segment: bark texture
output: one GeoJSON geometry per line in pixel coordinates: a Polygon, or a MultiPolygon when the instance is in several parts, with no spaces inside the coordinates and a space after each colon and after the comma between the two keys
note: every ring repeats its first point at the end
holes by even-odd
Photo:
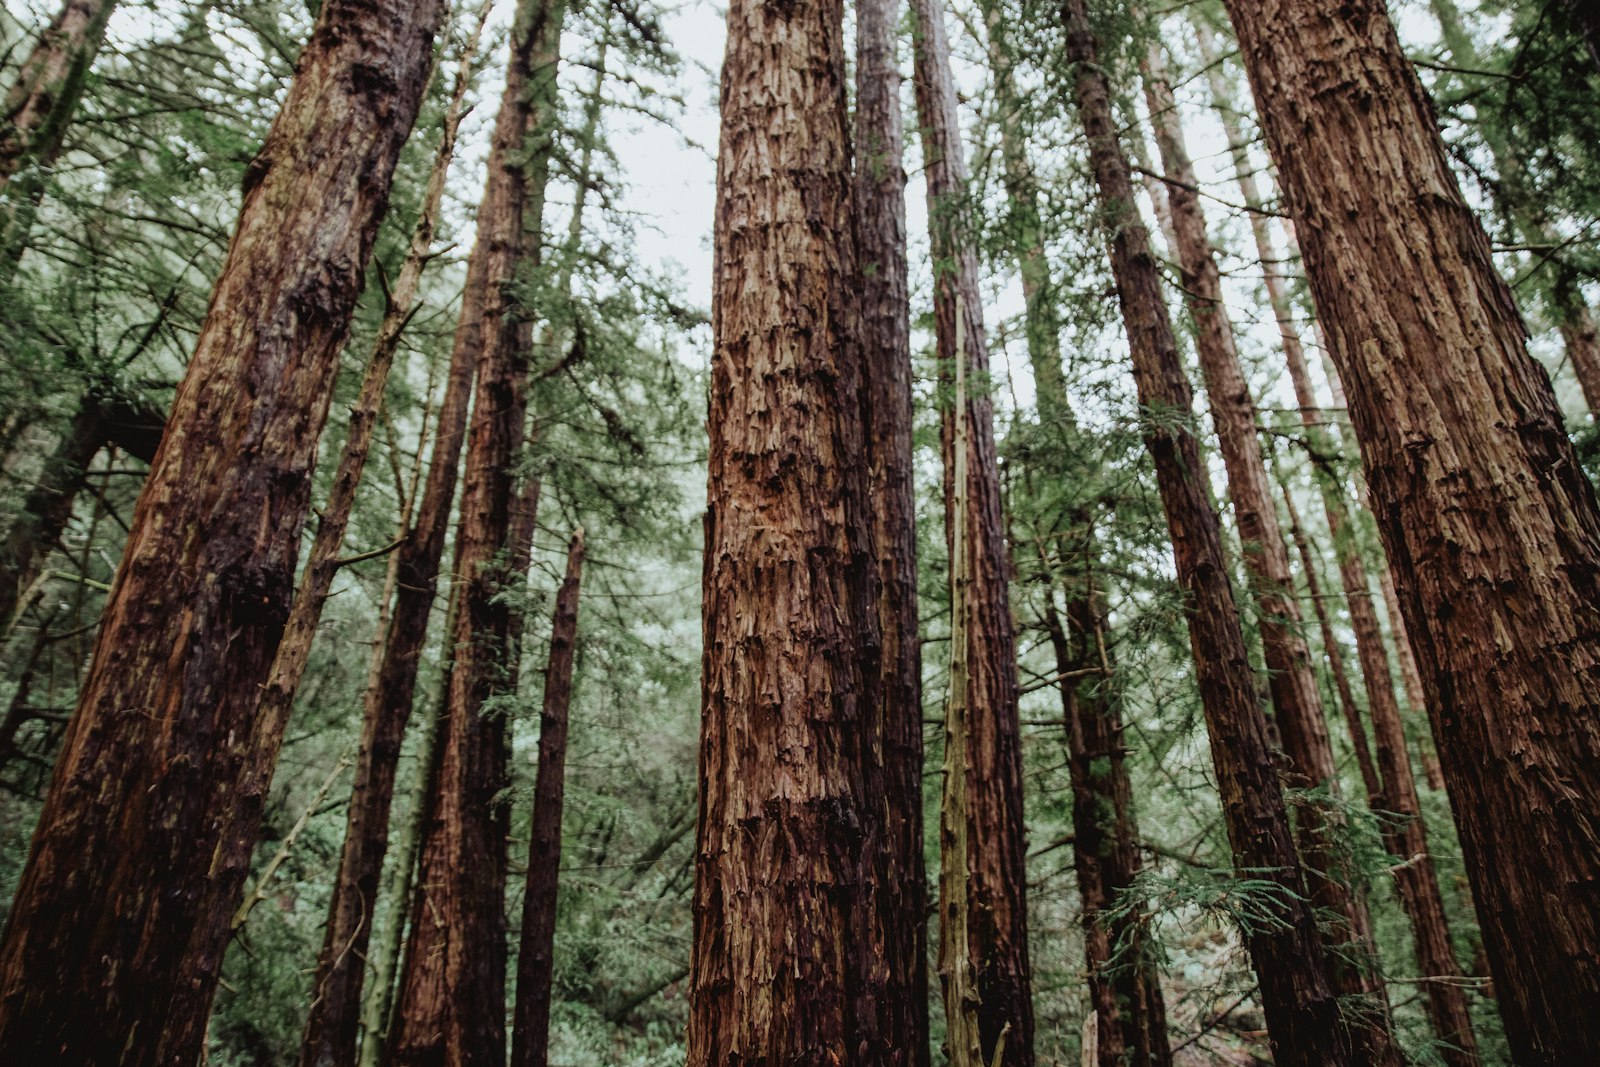
{"type": "MultiPolygon", "coordinates": [[[[947,515],[953,516],[957,492],[965,494],[965,636],[967,641],[965,774],[969,886],[966,924],[978,1002],[976,1009],[984,1064],[992,1064],[1003,1037],[1004,1067],[1030,1067],[1033,1062],[1033,1015],[1027,941],[1025,846],[1014,624],[1009,603],[1010,556],[1004,537],[985,336],[976,248],[965,224],[967,174],[942,7],[928,0],[913,3],[915,26],[915,92],[922,136],[935,273],[935,331],[941,364],[966,376],[963,410],[946,407],[941,426],[947,515]],[[965,485],[957,488],[955,455],[956,423],[966,423],[965,485]]],[[[957,546],[953,520],[947,523],[947,546],[957,546]]]]}
{"type": "Polygon", "coordinates": [[[1136,212],[1132,173],[1115,131],[1109,92],[1084,0],[1067,0],[1063,8],[1074,89],[1110,239],[1110,256],[1127,330],[1141,405],[1154,414],[1145,431],[1170,529],[1179,582],[1186,595],[1190,636],[1224,811],[1237,867],[1277,882],[1283,891],[1275,903],[1281,925],[1246,932],[1277,1064],[1346,1064],[1354,1061],[1350,1034],[1343,1025],[1311,909],[1304,900],[1304,883],[1269,745],[1267,724],[1257,704],[1242,629],[1227,576],[1218,520],[1207,499],[1197,441],[1187,424],[1192,415],[1192,392],[1180,360],[1148,234],[1136,212]]]}
{"type": "Polygon", "coordinates": [[[583,531],[579,529],[570,541],[565,576],[557,596],[541,714],[535,792],[519,951],[511,1067],[546,1067],[549,1061],[548,1035],[561,844],[561,827],[564,796],[566,743],[576,643],[579,593],[585,548],[583,531]]]}
{"type": "Polygon", "coordinates": [[[876,896],[885,868],[884,788],[877,738],[878,626],[868,492],[869,460],[861,419],[862,374],[852,294],[856,284],[841,5],[835,0],[800,0],[784,5],[732,0],[722,81],[710,402],[710,464],[705,543],[700,781],[687,1063],[696,1067],[777,1067],[834,1061],[853,1065],[887,1063],[884,944],[876,896]]]}
{"type": "Polygon", "coordinates": [[[922,783],[923,763],[921,655],[918,622],[911,355],[903,156],[904,138],[897,50],[900,0],[859,0],[856,4],[856,55],[854,213],[860,289],[859,318],[862,371],[868,415],[865,437],[870,458],[873,535],[879,579],[878,613],[882,644],[879,692],[887,813],[888,870],[880,896],[886,945],[888,1029],[884,1037],[894,1065],[926,1067],[929,1061],[926,874],[923,853],[922,783]]]}
{"type": "Polygon", "coordinates": [[[1431,108],[1380,1],[1364,0],[1332,8],[1306,0],[1228,1],[1245,65],[1265,109],[1261,118],[1305,259],[1308,278],[1345,386],[1383,543],[1395,570],[1403,612],[1430,703],[1429,708],[1509,1041],[1519,1064],[1540,1065],[1600,1059],[1600,1035],[1588,1022],[1600,1007],[1600,706],[1600,513],[1564,431],[1547,376],[1526,351],[1524,331],[1509,292],[1494,270],[1488,240],[1456,187],[1431,108]]]}
{"type": "Polygon", "coordinates": [[[421,102],[440,3],[373,4],[331,0],[324,6],[281,111],[247,177],[244,208],[193,357],[134,517],[133,528],[0,951],[0,1058],[11,1062],[188,1063],[197,1055],[246,865],[219,844],[226,827],[258,817],[265,793],[238,789],[250,752],[250,720],[285,624],[318,437],[327,413],[334,370],[399,153],[421,102]]]}

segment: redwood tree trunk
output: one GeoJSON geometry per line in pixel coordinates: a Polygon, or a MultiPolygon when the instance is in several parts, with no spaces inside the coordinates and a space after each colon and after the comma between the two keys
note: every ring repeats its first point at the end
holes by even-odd
{"type": "Polygon", "coordinates": [[[799,0],[783,5],[732,0],[723,73],[715,252],[708,500],[705,546],[700,782],[687,1062],[694,1067],[890,1063],[887,988],[877,883],[887,869],[883,773],[877,765],[879,642],[868,488],[870,465],[858,398],[863,386],[853,295],[858,275],[853,238],[841,4],[834,0],[799,0]]]}
{"type": "Polygon", "coordinates": [[[158,1063],[190,1062],[197,1054],[247,864],[219,845],[228,826],[257,817],[265,794],[235,789],[251,757],[250,724],[287,615],[317,440],[327,413],[335,367],[398,155],[420,105],[441,5],[436,2],[373,5],[329,0],[300,59],[298,73],[261,153],[250,169],[241,217],[199,340],[133,521],[133,528],[0,951],[0,1058],[9,1062],[158,1063]]]}
{"type": "Polygon", "coordinates": [[[1138,216],[1131,171],[1115,132],[1108,81],[1101,67],[1084,0],[1066,0],[1064,12],[1075,93],[1110,239],[1111,261],[1126,325],[1141,405],[1158,413],[1145,432],[1170,527],[1179,582],[1185,592],[1192,648],[1230,840],[1238,868],[1277,883],[1282,892],[1272,904],[1281,924],[1246,931],[1277,1063],[1283,1065],[1352,1063],[1351,1036],[1343,1026],[1313,914],[1307,902],[1287,812],[1272,760],[1265,719],[1257,704],[1242,629],[1228,580],[1218,520],[1207,499],[1196,437],[1176,416],[1189,419],[1193,397],[1180,360],[1148,234],[1138,216]]]}
{"type": "MultiPolygon", "coordinates": [[[[1288,551],[1272,498],[1271,485],[1257,432],[1258,413],[1238,355],[1198,192],[1198,185],[1167,76],[1161,45],[1151,42],[1144,64],[1145,92],[1160,157],[1167,176],[1167,202],[1184,295],[1196,328],[1196,348],[1223,460],[1257,617],[1274,709],[1285,753],[1303,785],[1338,793],[1337,776],[1325,717],[1295,601],[1288,551]]],[[[1398,1064],[1401,1056],[1390,1032],[1388,1003],[1372,938],[1371,917],[1345,857],[1328,824],[1339,817],[1337,808],[1312,801],[1300,806],[1297,831],[1312,903],[1344,925],[1327,939],[1344,945],[1328,955],[1334,989],[1342,997],[1366,1000],[1347,1006],[1362,1057],[1375,1064],[1398,1064]]]]}
{"type": "MultiPolygon", "coordinates": [[[[1004,1032],[1004,1067],[1031,1067],[1033,1056],[1033,1013],[1027,939],[1025,851],[1015,637],[1009,601],[1010,557],[1004,538],[991,398],[984,380],[989,367],[976,250],[963,224],[967,176],[942,6],[927,0],[915,0],[915,90],[922,137],[935,274],[935,322],[939,357],[945,368],[965,360],[965,552],[966,717],[967,929],[978,1000],[976,1009],[984,1063],[992,1063],[1004,1032]]],[[[948,516],[956,495],[956,410],[946,407],[941,426],[948,516]]],[[[948,521],[946,541],[953,551],[958,541],[948,521]]]]}
{"type": "Polygon", "coordinates": [[[1600,512],[1563,429],[1547,376],[1529,354],[1512,296],[1494,270],[1488,241],[1458,190],[1427,100],[1380,0],[1354,0],[1334,8],[1308,0],[1228,1],[1268,138],[1303,252],[1311,288],[1345,385],[1370,491],[1423,681],[1509,1041],[1519,1063],[1534,1065],[1600,1061],[1600,1031],[1590,1024],[1600,1004],[1600,744],[1600,512]]]}
{"type": "Polygon", "coordinates": [[[541,714],[536,781],[519,952],[511,1067],[545,1067],[548,1063],[548,1035],[553,964],[553,946],[557,908],[568,718],[576,645],[579,590],[585,546],[581,527],[570,542],[565,577],[557,596],[541,714]]]}
{"type": "Polygon", "coordinates": [[[922,815],[923,756],[921,654],[918,621],[911,355],[903,157],[903,129],[897,49],[900,0],[858,0],[856,7],[856,54],[854,226],[859,266],[861,360],[868,412],[866,442],[870,459],[873,532],[879,578],[878,613],[881,636],[880,708],[887,814],[888,867],[880,898],[885,935],[889,1063],[903,1067],[926,1067],[930,1060],[927,955],[927,898],[922,815]]]}

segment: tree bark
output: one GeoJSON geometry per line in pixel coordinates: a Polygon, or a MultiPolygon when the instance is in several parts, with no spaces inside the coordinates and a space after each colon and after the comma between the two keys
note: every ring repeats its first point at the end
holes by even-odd
{"type": "Polygon", "coordinates": [[[317,440],[326,417],[333,373],[398,158],[420,103],[441,6],[436,0],[398,5],[329,0],[300,59],[298,73],[262,151],[249,170],[241,217],[201,334],[133,520],[133,528],[0,951],[0,1059],[17,1062],[186,1063],[197,1055],[246,864],[220,845],[226,828],[258,818],[265,794],[235,789],[252,756],[250,724],[287,615],[317,440]]]}
{"type": "Polygon", "coordinates": [[[400,999],[400,1023],[385,1052],[391,1064],[500,1064],[505,1058],[506,925],[504,911],[509,813],[504,799],[509,745],[506,711],[490,702],[514,693],[514,610],[505,595],[515,583],[516,468],[524,437],[533,309],[522,305],[511,281],[525,281],[542,248],[542,210],[550,166],[555,84],[565,7],[561,0],[525,0],[516,7],[506,85],[491,150],[490,178],[480,210],[480,242],[490,241],[498,284],[483,293],[480,362],[456,543],[456,571],[462,578],[438,758],[433,768],[400,999]]]}
{"type": "Polygon", "coordinates": [[[966,376],[964,409],[945,408],[941,424],[948,547],[964,542],[966,585],[964,628],[968,651],[965,774],[968,855],[967,926],[970,957],[976,970],[977,1018],[984,1064],[993,1064],[1003,1039],[1004,1067],[1031,1067],[1033,1060],[1033,1014],[1027,938],[1025,847],[1014,625],[1009,604],[1010,560],[1002,522],[992,400],[988,393],[988,361],[976,251],[965,216],[967,175],[942,7],[931,0],[915,0],[915,92],[922,136],[935,276],[935,329],[940,363],[966,376]],[[964,419],[966,429],[965,486],[956,485],[956,427],[964,419]],[[953,504],[960,489],[966,496],[964,539],[955,537],[953,504]]]}
{"type": "MultiPolygon", "coordinates": [[[[1289,595],[1294,587],[1288,552],[1272,499],[1271,485],[1257,432],[1258,413],[1239,359],[1198,192],[1198,181],[1188,154],[1160,43],[1152,42],[1143,62],[1144,86],[1157,146],[1168,181],[1166,193],[1184,297],[1196,327],[1196,348],[1223,460],[1257,617],[1271,694],[1284,751],[1302,786],[1338,793],[1338,781],[1327,726],[1297,607],[1289,595]]],[[[1342,947],[1328,956],[1335,993],[1366,1002],[1346,1005],[1361,1057],[1374,1064],[1398,1065],[1401,1057],[1389,1028],[1389,1010],[1366,902],[1328,823],[1339,820],[1338,807],[1310,800],[1299,807],[1298,840],[1313,905],[1343,926],[1324,937],[1342,947]]]]}
{"type": "Polygon", "coordinates": [[[1267,724],[1256,699],[1241,625],[1227,577],[1219,523],[1207,497],[1196,437],[1186,424],[1192,413],[1192,393],[1180,360],[1148,234],[1136,212],[1132,174],[1115,132],[1110,96],[1084,0],[1067,0],[1063,9],[1074,90],[1108,231],[1111,261],[1127,329],[1141,405],[1154,414],[1145,431],[1171,533],[1179,582],[1188,597],[1187,612],[1193,653],[1228,830],[1238,869],[1275,882],[1280,891],[1270,903],[1280,923],[1246,930],[1276,1061],[1281,1065],[1354,1063],[1350,1035],[1343,1025],[1312,911],[1304,898],[1304,883],[1269,745],[1267,724]]]}
{"type": "Polygon", "coordinates": [[[522,914],[511,1061],[512,1067],[547,1067],[548,1047],[554,940],[561,852],[561,828],[564,794],[566,743],[576,641],[579,589],[585,548],[582,528],[573,535],[568,552],[566,574],[557,596],[542,707],[527,883],[522,914]]]}
{"type": "Polygon", "coordinates": [[[736,0],[729,5],[718,168],[706,543],[700,780],[687,1062],[694,1067],[795,1067],[832,1060],[853,1065],[888,1063],[885,946],[877,895],[888,868],[877,690],[880,674],[874,550],[867,496],[870,473],[859,398],[863,385],[853,295],[858,273],[854,244],[841,5],[834,0],[800,0],[779,6],[736,0]]]}
{"type": "Polygon", "coordinates": [[[886,943],[886,1046],[896,1067],[927,1067],[930,1061],[927,956],[927,893],[922,820],[923,749],[921,656],[917,592],[916,502],[913,475],[913,403],[903,156],[904,140],[897,47],[900,0],[858,0],[856,7],[854,229],[859,267],[861,361],[869,415],[865,437],[869,456],[874,541],[879,579],[878,617],[882,643],[879,695],[887,813],[888,871],[879,895],[886,943]]]}
{"type": "Polygon", "coordinates": [[[1600,848],[1600,735],[1592,727],[1600,707],[1600,511],[1564,431],[1547,376],[1529,354],[1512,296],[1494,270],[1488,241],[1457,188],[1428,102],[1381,3],[1363,0],[1332,8],[1306,0],[1229,1],[1245,66],[1266,108],[1261,117],[1305,260],[1308,278],[1343,381],[1384,546],[1395,570],[1405,620],[1430,701],[1429,710],[1511,1047],[1519,1063],[1536,1065],[1600,1060],[1600,1034],[1586,1021],[1600,1011],[1600,848]]]}

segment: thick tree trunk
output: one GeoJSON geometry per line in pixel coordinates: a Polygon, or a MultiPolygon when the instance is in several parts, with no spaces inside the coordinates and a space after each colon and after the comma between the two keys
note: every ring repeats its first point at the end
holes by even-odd
{"type": "Polygon", "coordinates": [[[554,937],[558,892],[567,731],[577,632],[578,598],[585,547],[582,529],[575,532],[569,547],[565,577],[557,596],[541,713],[537,771],[518,962],[511,1067],[547,1067],[548,1047],[554,937]]]}
{"type": "MultiPolygon", "coordinates": [[[[395,587],[402,589],[388,625],[378,635],[383,647],[363,699],[363,729],[343,846],[301,1048],[301,1067],[344,1067],[355,1062],[366,956],[387,840],[394,780],[402,736],[410,715],[417,660],[431,608],[459,454],[471,368],[454,366],[477,349],[457,341],[439,419],[434,458],[417,526],[405,532],[394,569],[395,587]]],[[[324,531],[342,503],[346,519],[360,467],[355,451],[374,430],[386,375],[415,306],[417,290],[428,260],[483,23],[485,5],[464,53],[446,113],[422,205],[405,260],[390,293],[358,404],[353,410],[350,437],[335,482],[335,498],[323,516],[299,597],[312,590],[314,562],[326,554],[329,579],[338,541],[324,531]],[[356,463],[346,499],[337,499],[351,462],[356,463]],[[324,539],[332,544],[327,553],[318,553],[324,539]]],[[[281,662],[274,675],[285,667],[280,696],[290,703],[306,658],[302,650],[298,664],[281,662]]],[[[321,583],[316,614],[328,587],[321,583]]],[[[312,632],[303,633],[307,649],[312,632]]]]}
{"type": "MultiPolygon", "coordinates": [[[[965,495],[966,638],[968,646],[965,773],[969,877],[967,927],[970,956],[976,969],[977,1015],[984,1063],[992,1064],[1004,1033],[1004,1067],[1030,1067],[1033,1062],[1033,1014],[1027,940],[1025,845],[1014,626],[1009,605],[1010,557],[1004,538],[991,398],[987,392],[988,353],[983,324],[977,255],[965,219],[967,176],[942,6],[929,0],[915,0],[915,90],[922,137],[935,274],[935,322],[939,357],[947,369],[960,360],[968,384],[962,412],[946,409],[941,428],[948,516],[956,497],[955,424],[966,420],[965,495]]],[[[952,518],[947,524],[947,546],[957,545],[952,518]]]]}
{"type": "Polygon", "coordinates": [[[888,868],[884,783],[878,741],[879,636],[868,485],[870,473],[859,398],[863,387],[853,294],[859,277],[853,239],[841,5],[834,0],[800,0],[780,7],[738,0],[729,5],[718,176],[708,510],[705,535],[703,709],[687,1062],[694,1067],[778,1067],[836,1060],[853,1065],[890,1063],[888,987],[877,893],[888,868]]]}
{"type": "Polygon", "coordinates": [[[1187,596],[1191,642],[1224,810],[1237,867],[1276,882],[1283,892],[1272,904],[1281,924],[1247,931],[1276,1060],[1281,1065],[1352,1063],[1351,1036],[1343,1026],[1313,914],[1307,902],[1286,808],[1269,747],[1267,722],[1258,706],[1239,617],[1228,581],[1218,520],[1207,498],[1196,438],[1183,422],[1192,414],[1192,394],[1177,349],[1147,231],[1137,215],[1131,170],[1115,133],[1108,88],[1084,0],[1067,0],[1064,10],[1074,89],[1110,238],[1110,255],[1129,338],[1141,404],[1157,414],[1145,430],[1172,536],[1178,579],[1187,596]]]}
{"type": "Polygon", "coordinates": [[[220,845],[223,831],[257,816],[266,796],[235,789],[252,756],[250,723],[288,615],[296,553],[334,370],[398,156],[421,102],[440,3],[371,5],[329,0],[300,59],[297,76],[261,153],[250,169],[240,222],[135,520],[0,952],[0,1059],[16,1062],[187,1063],[198,1053],[246,863],[220,845]]]}
{"type": "Polygon", "coordinates": [[[887,812],[888,870],[880,896],[885,939],[888,1019],[884,1042],[896,1067],[927,1067],[930,1060],[927,955],[927,895],[922,816],[923,752],[921,657],[918,618],[911,356],[903,155],[904,141],[897,48],[900,0],[858,0],[856,7],[856,54],[854,226],[859,266],[861,359],[868,413],[866,441],[870,459],[873,532],[879,578],[878,613],[881,636],[880,709],[887,812]]]}
{"type": "Polygon", "coordinates": [[[504,595],[518,579],[512,560],[517,498],[515,468],[523,446],[533,309],[522,307],[507,282],[537,265],[542,244],[542,209],[549,172],[555,84],[565,7],[560,0],[524,0],[516,9],[503,103],[496,124],[489,181],[480,210],[480,240],[495,243],[492,260],[505,268],[482,296],[482,353],[466,459],[455,565],[463,583],[451,643],[454,650],[442,720],[442,738],[431,781],[400,1000],[400,1023],[387,1048],[389,1062],[403,1065],[448,1062],[469,1065],[503,1063],[506,966],[505,891],[508,813],[502,794],[507,786],[508,731],[505,713],[484,704],[514,691],[514,610],[504,595]]]}
{"type": "MultiPolygon", "coordinates": [[[[1199,197],[1197,177],[1189,157],[1161,46],[1153,41],[1144,61],[1144,86],[1155,138],[1168,181],[1166,192],[1184,296],[1196,328],[1196,347],[1225,469],[1257,616],[1271,694],[1284,750],[1301,785],[1338,792],[1337,776],[1325,717],[1295,601],[1288,551],[1273,503],[1271,485],[1257,432],[1257,410],[1239,358],[1199,197]]],[[[1297,831],[1312,903],[1343,927],[1324,935],[1330,943],[1342,943],[1339,951],[1328,953],[1333,987],[1341,997],[1365,1000],[1346,1007],[1362,1057],[1373,1064],[1399,1064],[1400,1054],[1389,1028],[1389,1012],[1366,902],[1328,822],[1339,820],[1338,809],[1312,801],[1300,806],[1297,831]]]]}
{"type": "Polygon", "coordinates": [[[1488,242],[1458,190],[1427,100],[1380,1],[1362,0],[1331,8],[1309,0],[1229,1],[1245,66],[1266,108],[1261,117],[1303,252],[1311,288],[1344,382],[1374,506],[1422,677],[1509,1041],[1518,1062],[1532,1066],[1600,1060],[1600,1033],[1587,1022],[1600,1010],[1600,749],[1600,685],[1600,511],[1564,431],[1547,376],[1529,354],[1512,296],[1494,270],[1488,242]]]}

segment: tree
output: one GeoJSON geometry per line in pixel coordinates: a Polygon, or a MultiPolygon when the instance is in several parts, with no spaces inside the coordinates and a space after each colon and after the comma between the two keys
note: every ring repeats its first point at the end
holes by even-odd
{"type": "Polygon", "coordinates": [[[1564,431],[1547,376],[1527,352],[1523,327],[1509,292],[1494,270],[1485,234],[1458,191],[1428,102],[1380,1],[1347,4],[1335,11],[1301,0],[1229,5],[1287,204],[1299,237],[1312,293],[1349,400],[1370,494],[1429,701],[1429,713],[1457,823],[1509,1041],[1520,1064],[1575,1062],[1600,1056],[1600,1036],[1581,1021],[1600,1007],[1600,908],[1588,887],[1600,880],[1600,738],[1592,728],[1600,653],[1600,511],[1564,431]],[[1350,78],[1348,91],[1323,92],[1330,68],[1350,78]]]}
{"type": "Polygon", "coordinates": [[[159,1063],[196,1057],[246,865],[213,866],[213,857],[238,858],[219,838],[230,829],[252,833],[263,796],[234,789],[253,754],[249,724],[287,616],[317,437],[327,414],[332,366],[342,345],[398,157],[421,101],[441,4],[372,5],[328,0],[278,118],[247,176],[244,208],[207,317],[133,521],[133,529],[0,951],[0,1057],[21,1062],[159,1063]]]}
{"type": "Polygon", "coordinates": [[[885,871],[884,784],[877,743],[879,656],[874,557],[867,495],[870,466],[859,399],[863,378],[852,291],[858,278],[850,202],[851,166],[845,99],[842,4],[802,0],[780,7],[737,0],[729,5],[717,187],[708,505],[705,527],[700,817],[697,832],[687,1062],[692,1065],[809,1063],[842,1056],[856,1063],[888,1062],[884,944],[877,894],[885,871]]]}
{"type": "MultiPolygon", "coordinates": [[[[977,255],[965,225],[967,175],[942,6],[930,0],[919,0],[912,6],[915,22],[915,90],[923,144],[935,279],[935,334],[944,375],[964,378],[966,386],[958,406],[941,411],[947,546],[952,554],[951,573],[964,581],[961,627],[966,653],[962,715],[965,833],[967,958],[974,969],[975,1010],[982,1062],[991,1065],[1002,1051],[1005,1067],[1029,1067],[1033,1062],[1033,1011],[1027,939],[1025,840],[1014,626],[1009,603],[1010,557],[1004,538],[992,400],[987,391],[988,353],[983,324],[977,255]],[[966,454],[957,462],[957,442],[964,442],[966,454]]],[[[946,1014],[968,1009],[946,991],[946,1014]]],[[[940,903],[948,916],[950,901],[940,903]]]]}
{"type": "Polygon", "coordinates": [[[1141,405],[1146,409],[1146,444],[1153,460],[1172,539],[1179,584],[1184,589],[1192,649],[1229,836],[1238,870],[1276,883],[1271,905],[1276,919],[1244,930],[1255,967],[1275,1058],[1280,1064],[1340,1064],[1352,1062],[1351,1042],[1329,982],[1324,949],[1304,893],[1304,883],[1267,738],[1267,724],[1256,702],[1242,629],[1227,576],[1218,520],[1208,501],[1195,436],[1189,428],[1193,395],[1180,361],[1147,232],[1136,212],[1132,175],[1113,123],[1109,86],[1084,0],[1068,0],[1064,8],[1069,60],[1080,119],[1088,136],[1091,166],[1099,192],[1141,405]]]}

